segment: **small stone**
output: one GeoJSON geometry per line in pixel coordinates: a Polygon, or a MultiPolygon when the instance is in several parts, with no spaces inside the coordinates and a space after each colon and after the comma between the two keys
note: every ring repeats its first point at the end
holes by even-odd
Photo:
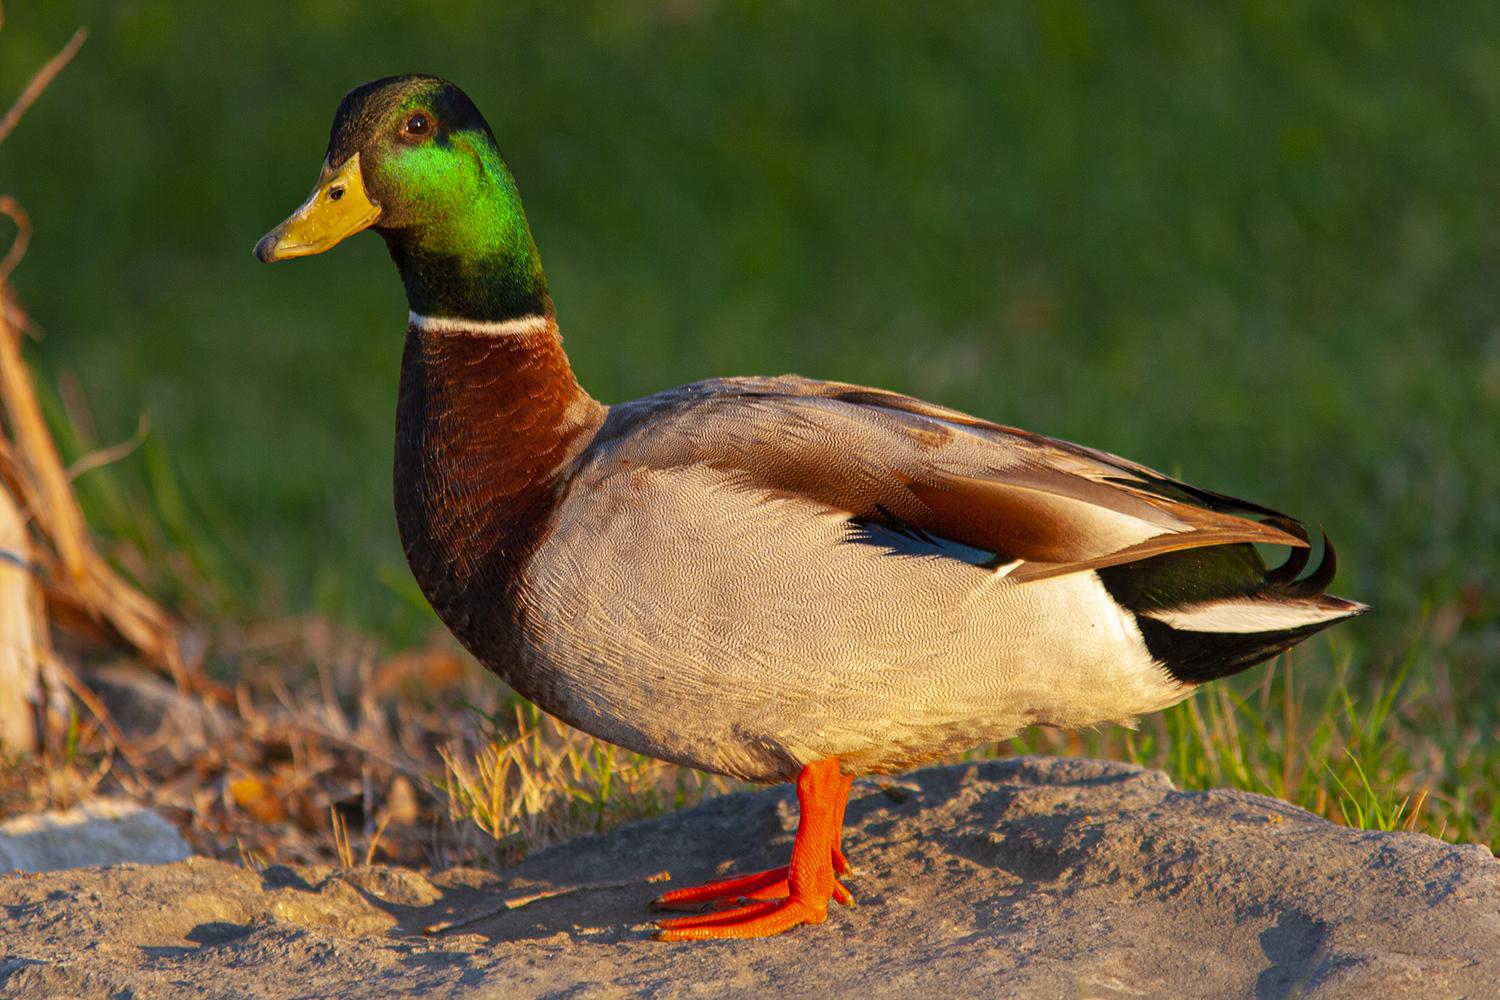
{"type": "Polygon", "coordinates": [[[132,862],[158,864],[182,860],[192,852],[174,827],[153,811],[126,799],[99,798],[66,810],[52,810],[17,816],[0,823],[0,873],[23,870],[40,872],[132,862]]]}

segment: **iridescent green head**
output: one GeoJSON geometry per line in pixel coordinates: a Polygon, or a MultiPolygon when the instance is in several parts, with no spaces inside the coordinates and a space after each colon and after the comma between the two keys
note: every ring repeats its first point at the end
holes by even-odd
{"type": "Polygon", "coordinates": [[[370,82],[347,93],[336,111],[319,185],[301,208],[257,244],[256,256],[267,262],[323,252],[354,233],[372,227],[383,236],[405,284],[410,309],[420,315],[493,321],[552,312],[544,275],[514,181],[486,121],[468,97],[452,83],[430,76],[401,76],[370,82]]]}

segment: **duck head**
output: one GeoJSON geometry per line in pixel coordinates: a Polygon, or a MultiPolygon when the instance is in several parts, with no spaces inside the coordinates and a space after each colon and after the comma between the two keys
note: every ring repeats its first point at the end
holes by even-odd
{"type": "Polygon", "coordinates": [[[257,243],[254,253],[263,263],[321,253],[368,227],[382,235],[405,284],[409,306],[416,315],[495,321],[530,315],[551,315],[552,308],[539,256],[522,208],[518,190],[486,120],[463,91],[445,80],[428,76],[402,76],[373,81],[348,92],[336,111],[320,177],[311,195],[294,213],[257,243]]]}

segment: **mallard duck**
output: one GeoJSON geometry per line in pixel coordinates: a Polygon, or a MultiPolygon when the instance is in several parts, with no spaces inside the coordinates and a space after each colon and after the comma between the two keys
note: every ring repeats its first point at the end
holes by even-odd
{"type": "Polygon", "coordinates": [[[658,905],[709,911],[661,921],[661,938],[761,937],[825,919],[830,899],[850,903],[840,828],[853,777],[911,767],[1040,724],[1074,728],[1129,721],[1186,699],[1199,684],[1245,669],[1366,608],[1325,593],[1336,563],[1325,535],[1319,566],[1304,576],[1311,543],[1299,522],[1265,507],[1188,485],[1115,455],[1026,432],[893,392],[794,376],[711,379],[608,407],[580,387],[564,351],[542,266],[513,177],[483,116],[460,88],[432,76],[397,76],[356,87],[338,105],[319,182],[308,200],[254,248],[262,262],[320,253],[367,227],[384,237],[410,304],[397,409],[394,484],[398,528],[412,572],[435,612],[469,650],[520,694],[578,729],[643,754],[756,783],[795,782],[802,814],[787,867],[665,893],[658,905]],[[1286,563],[1269,570],[1255,545],[1289,547],[1286,563]]]}

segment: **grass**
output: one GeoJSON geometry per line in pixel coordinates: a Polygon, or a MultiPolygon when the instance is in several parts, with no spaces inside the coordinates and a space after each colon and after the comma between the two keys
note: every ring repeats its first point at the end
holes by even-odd
{"type": "Polygon", "coordinates": [[[1078,752],[1121,759],[1167,771],[1179,787],[1190,789],[1233,788],[1274,796],[1340,823],[1358,828],[1418,830],[1460,841],[1490,841],[1495,803],[1492,796],[1463,802],[1434,790],[1442,775],[1432,770],[1432,758],[1446,757],[1454,748],[1399,721],[1404,713],[1414,713],[1421,698],[1403,674],[1360,688],[1353,684],[1346,656],[1333,677],[1311,685],[1295,678],[1294,663],[1306,655],[1293,652],[1239,680],[1211,685],[1183,704],[1143,721],[1139,730],[1106,730],[1071,738],[1037,732],[1008,742],[1005,752],[1078,752]]]}
{"type": "MultiPolygon", "coordinates": [[[[7,12],[0,93],[9,94],[82,23],[91,40],[4,146],[0,185],[29,208],[36,238],[15,282],[44,329],[30,353],[57,391],[43,402],[69,461],[146,431],[129,456],[74,483],[113,561],[201,629],[209,673],[228,687],[273,670],[299,695],[310,662],[246,653],[236,637],[288,618],[363,636],[384,656],[432,645],[436,626],[404,567],[389,513],[390,432],[403,310],[398,285],[373,236],[296,267],[259,268],[247,250],[311,184],[334,101],[351,84],[393,71],[427,68],[460,81],[487,112],[516,169],[580,377],[603,400],[624,399],[705,375],[789,371],[882,385],[1123,454],[1326,525],[1344,567],[1335,589],[1375,609],[1271,671],[1261,667],[1127,733],[1033,734],[1006,748],[1098,753],[1165,767],[1184,788],[1228,785],[1277,794],[1343,822],[1404,825],[1495,846],[1500,734],[1500,364],[1492,279],[1499,268],[1500,8],[1477,5],[1437,17],[1400,2],[1334,3],[959,5],[937,20],[915,6],[679,3],[648,6],[448,4],[442,17],[391,10],[384,18],[312,3],[271,10],[64,0],[7,12]]],[[[446,787],[511,849],[692,798],[696,784],[523,719],[481,687],[466,695],[487,714],[427,705],[454,730],[446,787]]],[[[360,800],[328,786],[307,816],[360,800]]],[[[286,770],[285,781],[311,789],[314,772],[286,770]]]]}
{"type": "Polygon", "coordinates": [[[694,803],[707,794],[724,791],[736,783],[619,749],[571,728],[526,703],[515,703],[509,719],[489,718],[486,731],[494,735],[469,755],[447,748],[440,751],[444,765],[442,785],[450,804],[450,819],[471,822],[496,842],[503,855],[512,856],[585,832],[600,832],[622,822],[653,816],[694,803]]]}

